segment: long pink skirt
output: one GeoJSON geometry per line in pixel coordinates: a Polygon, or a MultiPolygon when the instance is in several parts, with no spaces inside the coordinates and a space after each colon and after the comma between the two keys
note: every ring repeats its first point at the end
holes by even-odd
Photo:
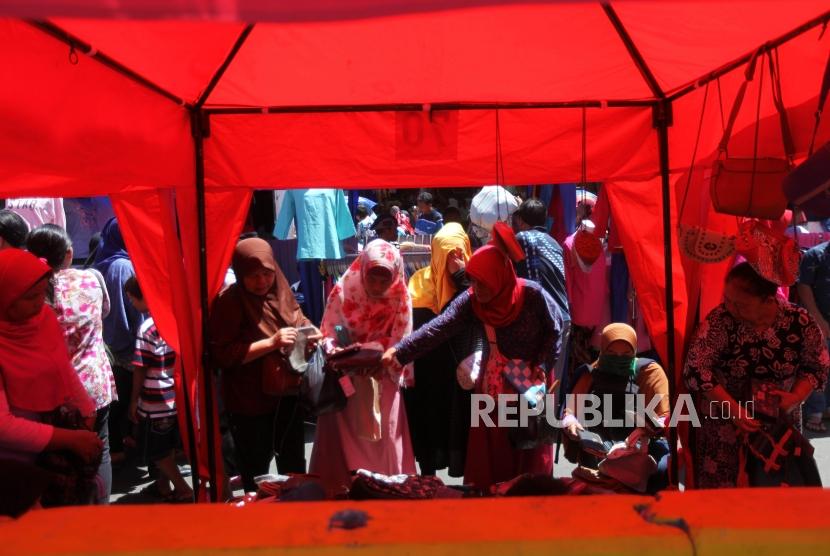
{"type": "Polygon", "coordinates": [[[382,381],[381,404],[381,422],[382,438],[375,442],[363,439],[358,434],[357,424],[361,418],[357,411],[366,411],[352,403],[347,403],[346,408],[339,412],[322,415],[318,418],[310,466],[310,473],[319,475],[330,495],[338,495],[351,485],[351,472],[361,468],[386,475],[416,474],[414,454],[411,445],[409,430],[405,409],[398,385],[385,376],[382,381]]]}

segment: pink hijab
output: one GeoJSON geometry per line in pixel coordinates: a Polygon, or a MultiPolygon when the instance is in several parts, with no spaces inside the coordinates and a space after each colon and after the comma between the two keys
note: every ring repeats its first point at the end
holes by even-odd
{"type": "MultiPolygon", "coordinates": [[[[336,338],[335,326],[342,325],[348,332],[352,342],[379,342],[384,350],[394,346],[412,331],[412,305],[405,278],[402,260],[398,251],[393,245],[381,240],[373,240],[353,263],[330,293],[326,310],[320,330],[326,338],[336,338]],[[385,268],[392,273],[393,283],[381,297],[368,296],[365,285],[365,277],[370,270],[378,267],[385,268]]],[[[402,370],[407,380],[410,374],[408,367],[402,370]]]]}
{"type": "Polygon", "coordinates": [[[39,314],[24,322],[11,322],[7,320],[7,313],[12,304],[51,272],[51,268],[44,262],[28,252],[16,249],[0,250],[0,373],[3,379],[5,392],[10,406],[23,411],[40,412],[50,411],[69,400],[71,390],[66,378],[75,375],[68,354],[64,336],[53,310],[45,304],[39,314]]]}

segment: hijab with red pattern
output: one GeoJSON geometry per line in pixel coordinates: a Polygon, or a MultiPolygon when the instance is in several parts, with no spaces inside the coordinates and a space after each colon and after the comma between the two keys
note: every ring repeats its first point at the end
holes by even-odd
{"type": "MultiPolygon", "coordinates": [[[[338,338],[334,328],[340,324],[348,331],[351,341],[363,343],[378,342],[386,349],[394,346],[412,331],[412,305],[404,273],[403,262],[397,248],[382,240],[374,240],[369,244],[341,278],[330,294],[320,330],[326,338],[338,338]],[[391,272],[393,279],[392,284],[381,296],[375,297],[369,295],[365,286],[366,275],[374,268],[383,268],[391,272]]],[[[404,374],[408,380],[410,372],[407,367],[404,374]]]]}

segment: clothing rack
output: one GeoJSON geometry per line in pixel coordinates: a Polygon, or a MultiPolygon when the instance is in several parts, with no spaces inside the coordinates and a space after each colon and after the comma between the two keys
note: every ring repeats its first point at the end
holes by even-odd
{"type": "MultiPolygon", "coordinates": [[[[404,271],[407,278],[411,277],[417,271],[430,265],[431,261],[431,252],[426,248],[422,250],[406,250],[401,252],[404,265],[404,271]]],[[[329,259],[321,260],[320,267],[320,272],[324,277],[336,280],[340,278],[359,255],[359,253],[353,253],[339,259],[329,259]]],[[[419,236],[429,238],[430,242],[424,243],[410,242],[416,245],[421,245],[428,246],[431,241],[431,236],[419,236]]],[[[396,246],[401,247],[397,243],[396,246]]]]}

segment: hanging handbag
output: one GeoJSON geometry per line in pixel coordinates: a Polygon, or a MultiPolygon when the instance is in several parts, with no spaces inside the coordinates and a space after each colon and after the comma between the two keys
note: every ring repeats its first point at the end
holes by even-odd
{"type": "MultiPolygon", "coordinates": [[[[707,229],[701,226],[678,224],[678,243],[681,250],[686,256],[700,263],[716,263],[724,260],[733,255],[735,250],[735,237],[707,229]]],[[[691,162],[689,166],[686,186],[679,213],[678,222],[682,222],[695,168],[695,165],[703,122],[706,111],[709,89],[709,84],[707,83],[704,93],[699,126],[691,162]]],[[[706,203],[708,208],[709,199],[706,203]]]]}
{"type": "Polygon", "coordinates": [[[781,100],[777,65],[772,54],[767,54],[770,66],[774,102],[780,118],[786,158],[758,157],[758,136],[760,121],[761,92],[763,88],[763,65],[762,61],[756,116],[754,147],[752,158],[728,157],[727,147],[749,82],[753,80],[760,50],[751,58],[745,73],[746,78],[739,89],[718,149],[718,157],[713,166],[710,193],[715,210],[719,213],[776,220],[780,218],[787,206],[787,201],[781,184],[791,168],[794,149],[785,109],[781,100]]]}
{"type": "Polygon", "coordinates": [[[683,253],[697,262],[706,263],[716,263],[724,260],[733,255],[735,251],[735,236],[728,235],[706,229],[700,226],[688,226],[680,225],[679,230],[679,244],[683,253]]]}
{"type": "Polygon", "coordinates": [[[802,255],[796,240],[770,227],[768,223],[752,219],[747,219],[739,223],[736,241],[736,248],[740,254],[744,256],[758,274],[769,281],[781,286],[792,286],[797,280],[802,255]]]}

